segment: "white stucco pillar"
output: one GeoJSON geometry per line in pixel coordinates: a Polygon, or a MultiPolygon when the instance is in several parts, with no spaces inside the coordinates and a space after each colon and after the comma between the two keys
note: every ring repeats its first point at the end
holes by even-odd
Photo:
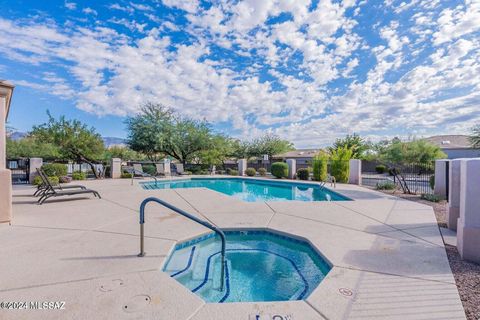
{"type": "Polygon", "coordinates": [[[238,159],[238,172],[239,176],[243,176],[245,175],[245,171],[247,167],[247,159],[238,159]]]}
{"type": "Polygon", "coordinates": [[[29,183],[32,184],[34,179],[37,175],[37,170],[35,169],[39,169],[42,167],[43,163],[43,159],[41,158],[30,158],[29,161],[29,183]]]}
{"type": "Polygon", "coordinates": [[[10,222],[12,219],[12,190],[11,171],[6,168],[6,127],[5,123],[7,119],[14,87],[10,84],[0,80],[0,223],[10,222]]]}
{"type": "Polygon", "coordinates": [[[294,159],[286,159],[286,162],[288,166],[288,178],[290,179],[294,179],[296,174],[296,160],[294,159]]]}
{"type": "Polygon", "coordinates": [[[460,171],[460,216],[457,225],[457,249],[463,259],[475,262],[480,264],[480,175],[480,158],[474,159],[465,159],[461,160],[460,171]]]}
{"type": "Polygon", "coordinates": [[[119,158],[113,158],[111,159],[110,172],[110,176],[112,179],[116,179],[121,178],[122,171],[121,168],[122,160],[119,158]]]}
{"type": "Polygon", "coordinates": [[[435,179],[434,194],[438,196],[443,199],[446,199],[447,193],[447,167],[447,163],[451,160],[445,159],[435,160],[435,179]]]}
{"type": "Polygon", "coordinates": [[[455,159],[450,161],[449,168],[449,192],[448,196],[447,217],[447,225],[449,229],[453,230],[457,230],[457,223],[460,213],[460,168],[462,159],[455,159]]]}
{"type": "Polygon", "coordinates": [[[350,184],[361,185],[362,180],[361,173],[361,160],[355,159],[350,159],[349,162],[349,176],[348,183],[350,184]]]}
{"type": "Polygon", "coordinates": [[[170,175],[171,175],[171,160],[169,159],[165,159],[163,160],[164,168],[164,172],[165,176],[170,175]]]}

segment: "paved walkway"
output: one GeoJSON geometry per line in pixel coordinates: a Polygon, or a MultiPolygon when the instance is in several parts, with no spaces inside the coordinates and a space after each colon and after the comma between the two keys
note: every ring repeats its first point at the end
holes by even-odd
{"type": "Polygon", "coordinates": [[[71,198],[52,200],[41,206],[36,205],[32,187],[21,187],[14,190],[14,220],[12,225],[0,225],[0,301],[65,301],[64,310],[0,310],[0,319],[207,319],[270,320],[275,314],[291,320],[331,319],[465,319],[464,314],[433,211],[430,207],[351,185],[338,185],[336,190],[356,200],[345,202],[302,202],[298,201],[246,203],[229,196],[206,189],[144,190],[136,183],[130,186],[130,180],[85,181],[86,186],[99,190],[102,200],[87,196],[75,202],[71,198]],[[208,304],[161,271],[161,266],[176,242],[198,236],[210,231],[195,223],[155,204],[148,205],[146,216],[146,257],[138,259],[139,243],[138,206],[146,196],[156,196],[223,228],[268,228],[305,238],[318,248],[334,267],[306,301],[208,304]]]}

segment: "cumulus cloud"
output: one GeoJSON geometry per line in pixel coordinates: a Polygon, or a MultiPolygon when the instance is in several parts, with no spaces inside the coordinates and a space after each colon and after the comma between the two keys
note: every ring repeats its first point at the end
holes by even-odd
{"type": "MultiPolygon", "coordinates": [[[[137,112],[140,105],[147,101],[157,101],[175,108],[182,114],[215,122],[227,122],[238,132],[252,136],[267,130],[294,141],[298,147],[328,144],[336,137],[355,132],[371,137],[387,137],[392,135],[418,133],[441,133],[464,130],[480,119],[480,78],[480,43],[478,35],[478,1],[467,1],[465,5],[449,8],[432,1],[415,1],[415,5],[390,1],[384,8],[400,14],[409,14],[410,21],[395,15],[395,20],[369,21],[359,20],[368,7],[366,2],[321,0],[314,8],[308,0],[284,1],[279,0],[220,2],[203,8],[198,1],[161,0],[162,4],[176,12],[166,16],[155,12],[155,4],[125,2],[109,5],[110,10],[123,14],[89,26],[74,25],[66,29],[52,21],[15,21],[0,18],[0,53],[9,60],[37,66],[41,72],[36,80],[15,79],[17,84],[74,101],[79,109],[95,114],[124,116],[137,112]],[[180,15],[185,23],[179,24],[174,18],[180,15]],[[182,34],[181,40],[172,36],[172,32],[182,34]],[[49,70],[52,65],[61,67],[57,70],[49,70]],[[367,27],[370,33],[362,32],[367,27]]],[[[94,8],[84,8],[83,13],[96,14],[94,8]]]]}

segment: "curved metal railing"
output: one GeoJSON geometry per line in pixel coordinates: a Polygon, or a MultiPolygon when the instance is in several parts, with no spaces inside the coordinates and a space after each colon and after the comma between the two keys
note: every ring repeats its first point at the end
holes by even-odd
{"type": "Polygon", "coordinates": [[[146,205],[150,202],[155,202],[173,211],[210,229],[219,235],[221,239],[222,244],[221,253],[221,286],[220,290],[223,291],[225,276],[225,259],[226,239],[224,233],[218,228],[214,226],[207,222],[203,221],[181,209],[178,208],[162,200],[155,197],[148,197],[141,202],[140,209],[140,252],[137,256],[141,257],[145,256],[144,245],[144,233],[145,213],[145,209],[146,205]]]}
{"type": "Polygon", "coordinates": [[[133,185],[133,182],[135,174],[139,175],[143,177],[147,177],[151,178],[155,180],[155,185],[157,185],[158,181],[158,180],[156,177],[145,172],[136,170],[132,167],[123,167],[122,169],[126,171],[131,174],[131,185],[133,185]]]}

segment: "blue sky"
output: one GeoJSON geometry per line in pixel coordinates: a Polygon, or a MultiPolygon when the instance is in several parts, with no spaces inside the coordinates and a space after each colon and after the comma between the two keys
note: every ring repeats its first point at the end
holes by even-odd
{"type": "Polygon", "coordinates": [[[141,104],[150,101],[170,106],[182,115],[211,121],[216,129],[237,137],[249,139],[269,131],[292,141],[298,147],[326,146],[336,138],[355,132],[374,140],[399,136],[426,136],[437,134],[468,133],[471,127],[480,122],[480,0],[458,1],[422,0],[404,1],[386,0],[310,1],[306,0],[194,1],[164,0],[140,1],[0,1],[0,78],[13,82],[16,86],[9,124],[20,131],[28,131],[32,125],[45,121],[47,108],[53,114],[79,119],[95,127],[104,136],[126,137],[123,118],[138,111],[141,104]]]}

